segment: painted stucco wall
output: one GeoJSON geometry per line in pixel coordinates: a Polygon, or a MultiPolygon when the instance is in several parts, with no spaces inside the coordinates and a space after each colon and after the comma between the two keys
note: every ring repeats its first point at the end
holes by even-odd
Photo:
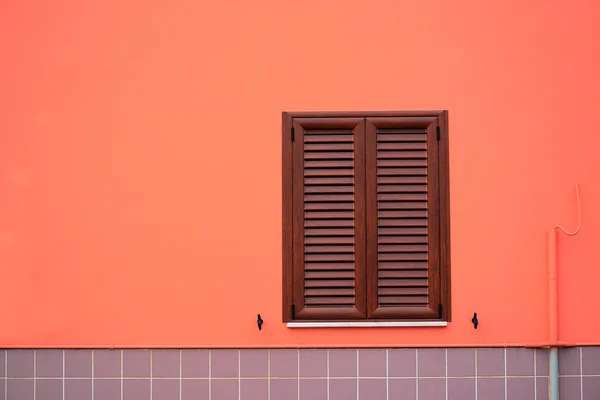
{"type": "Polygon", "coordinates": [[[600,4],[593,1],[376,1],[311,0],[292,3],[272,0],[209,2],[182,1],[63,1],[35,4],[8,0],[0,5],[0,292],[1,315],[0,347],[39,346],[200,346],[213,347],[506,345],[542,343],[547,340],[546,230],[558,223],[571,227],[577,224],[574,184],[580,182],[583,227],[578,237],[558,237],[560,340],[579,344],[600,343],[597,289],[600,260],[595,236],[600,226],[600,161],[596,114],[600,106],[600,28],[596,22],[600,4]],[[452,266],[452,322],[447,328],[291,330],[281,322],[281,111],[290,110],[408,110],[413,109],[449,109],[452,266]],[[478,311],[481,328],[474,330],[469,320],[478,311]],[[255,327],[257,312],[266,320],[261,333],[255,327]]]}

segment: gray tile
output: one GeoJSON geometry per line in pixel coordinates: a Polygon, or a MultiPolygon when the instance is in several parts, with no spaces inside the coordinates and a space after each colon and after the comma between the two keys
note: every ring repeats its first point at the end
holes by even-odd
{"type": "Polygon", "coordinates": [[[534,399],[535,395],[535,382],[533,378],[508,378],[506,384],[507,398],[511,400],[529,400],[534,399]]]}
{"type": "Polygon", "coordinates": [[[136,350],[123,350],[123,377],[145,377],[150,378],[151,360],[151,352],[148,350],[134,349],[136,350]]]}
{"type": "Polygon", "coordinates": [[[220,379],[218,380],[212,380],[211,385],[211,400],[227,400],[238,399],[239,395],[238,392],[238,379],[220,379]]]}
{"type": "Polygon", "coordinates": [[[418,365],[418,377],[445,377],[446,369],[445,349],[420,349],[417,351],[418,365]]]}
{"type": "Polygon", "coordinates": [[[300,400],[327,400],[327,379],[300,379],[300,400]]]}
{"type": "Polygon", "coordinates": [[[416,377],[416,349],[389,349],[388,354],[388,373],[390,377],[416,377]]]}
{"type": "Polygon", "coordinates": [[[181,358],[182,368],[182,377],[187,378],[203,378],[209,376],[209,350],[182,350],[181,358]]]}
{"type": "Polygon", "coordinates": [[[481,348],[477,350],[477,372],[478,376],[504,376],[505,373],[504,348],[481,348]]]}
{"type": "Polygon", "coordinates": [[[600,376],[591,377],[585,376],[583,379],[583,400],[597,400],[600,396],[600,376]]]}
{"type": "Polygon", "coordinates": [[[121,383],[120,379],[99,379],[94,381],[94,400],[119,400],[121,397],[121,383]]]}
{"type": "Polygon", "coordinates": [[[181,400],[209,400],[209,380],[182,380],[181,396],[181,400]]]}
{"type": "Polygon", "coordinates": [[[582,373],[585,375],[600,375],[600,347],[582,347],[582,373]]]}
{"type": "Polygon", "coordinates": [[[507,376],[534,376],[534,350],[526,348],[506,348],[506,370],[507,376]]]}
{"type": "Polygon", "coordinates": [[[300,377],[323,377],[327,376],[327,350],[317,349],[304,349],[299,352],[300,362],[300,377]]]}
{"type": "Polygon", "coordinates": [[[180,350],[152,350],[152,377],[163,378],[176,378],[180,376],[180,350]]]}
{"type": "Polygon", "coordinates": [[[34,376],[34,350],[7,350],[7,376],[17,378],[26,378],[34,376]]]}
{"type": "MultiPolygon", "coordinates": [[[[8,379],[6,383],[6,388],[7,400],[34,400],[34,379],[8,379]]],[[[13,351],[8,351],[9,355],[13,351]]],[[[10,361],[10,355],[9,358],[10,361]]]]}
{"type": "Polygon", "coordinates": [[[217,349],[211,351],[211,377],[220,377],[227,378],[238,377],[239,373],[239,350],[229,349],[217,349]]]}
{"type": "Polygon", "coordinates": [[[448,348],[447,353],[448,377],[475,377],[475,349],[459,348],[448,348]]]}
{"type": "Polygon", "coordinates": [[[543,377],[545,378],[537,378],[536,380],[537,400],[545,400],[549,398],[548,391],[548,378],[543,377]]]}
{"type": "Polygon", "coordinates": [[[180,385],[179,379],[153,379],[152,384],[152,400],[172,400],[179,399],[180,385]]]}
{"type": "MultiPolygon", "coordinates": [[[[434,379],[418,379],[418,394],[420,400],[446,400],[446,378],[436,378],[434,379]]],[[[420,357],[420,350],[419,355],[420,357]]]]}
{"type": "Polygon", "coordinates": [[[241,379],[241,400],[259,400],[268,399],[268,379],[241,379]]]}
{"type": "Polygon", "coordinates": [[[359,379],[358,386],[359,384],[359,399],[378,400],[387,400],[387,387],[385,379],[359,379]]]}
{"type": "Polygon", "coordinates": [[[62,379],[37,379],[36,382],[36,395],[35,393],[36,400],[62,400],[63,396],[62,385],[62,379]]]}
{"type": "Polygon", "coordinates": [[[330,379],[329,400],[357,400],[357,383],[356,379],[330,379]]]}
{"type": "Polygon", "coordinates": [[[268,377],[268,350],[260,349],[244,349],[240,351],[240,377],[268,377]]]}
{"type": "Polygon", "coordinates": [[[271,379],[270,382],[270,400],[298,400],[298,379],[271,379]]]}
{"type": "Polygon", "coordinates": [[[448,379],[448,400],[475,400],[476,396],[476,384],[474,378],[463,378],[459,379],[448,379]]]}
{"type": "Polygon", "coordinates": [[[559,360],[559,375],[580,375],[580,349],[576,347],[573,348],[560,348],[558,352],[559,360]]]}
{"type": "Polygon", "coordinates": [[[548,376],[549,370],[549,353],[548,349],[536,349],[535,353],[536,363],[536,374],[539,378],[539,376],[548,376]]]}
{"type": "Polygon", "coordinates": [[[121,377],[121,350],[94,350],[94,377],[100,378],[115,377],[121,377]]]}
{"type": "Polygon", "coordinates": [[[0,377],[4,377],[5,375],[5,363],[6,351],[4,350],[0,350],[0,377]]]}
{"type": "Polygon", "coordinates": [[[50,349],[48,350],[40,350],[36,352],[36,377],[63,377],[63,350],[56,350],[50,349]]]}
{"type": "Polygon", "coordinates": [[[92,350],[67,350],[65,353],[65,377],[81,378],[92,377],[92,350]]]}
{"type": "Polygon", "coordinates": [[[581,379],[578,377],[559,377],[559,398],[564,399],[579,399],[581,396],[581,379]]]}
{"type": "Polygon", "coordinates": [[[123,400],[150,400],[151,396],[150,379],[127,379],[123,381],[123,400]]]}
{"type": "Polygon", "coordinates": [[[386,377],[386,349],[360,349],[358,354],[359,374],[360,377],[386,377]]]}
{"type": "Polygon", "coordinates": [[[357,351],[353,349],[335,349],[329,351],[329,377],[357,377],[357,351]]]}
{"type": "Polygon", "coordinates": [[[274,349],[270,351],[270,373],[271,377],[298,377],[298,350],[290,349],[274,349]]]}
{"type": "Polygon", "coordinates": [[[505,382],[504,378],[477,378],[477,395],[478,399],[487,400],[505,400],[505,382]]]}
{"type": "Polygon", "coordinates": [[[416,398],[416,391],[417,379],[390,379],[388,382],[389,400],[403,399],[407,399],[411,400],[416,398]]]}
{"type": "Polygon", "coordinates": [[[1,379],[0,377],[0,400],[6,400],[5,397],[5,381],[4,376],[3,374],[1,379]]]}
{"type": "Polygon", "coordinates": [[[64,388],[65,394],[65,400],[92,400],[92,379],[66,379],[64,388]]]}

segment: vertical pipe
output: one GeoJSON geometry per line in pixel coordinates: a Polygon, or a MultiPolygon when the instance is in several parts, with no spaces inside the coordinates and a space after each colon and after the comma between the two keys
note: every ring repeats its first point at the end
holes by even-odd
{"type": "Polygon", "coordinates": [[[559,400],[558,383],[558,314],[557,291],[557,273],[556,246],[557,234],[555,229],[551,229],[548,234],[548,285],[549,323],[549,341],[551,346],[550,350],[549,367],[549,400],[559,400]]]}

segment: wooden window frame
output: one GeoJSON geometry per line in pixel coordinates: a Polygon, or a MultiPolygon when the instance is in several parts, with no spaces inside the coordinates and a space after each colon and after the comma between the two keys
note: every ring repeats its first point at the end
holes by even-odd
{"type": "MultiPolygon", "coordinates": [[[[321,112],[282,112],[282,262],[282,278],[283,322],[365,322],[369,323],[378,322],[406,322],[451,321],[451,312],[450,233],[449,165],[448,130],[448,110],[436,110],[432,111],[381,111],[321,112]],[[439,196],[439,239],[440,297],[441,313],[434,317],[420,318],[413,318],[409,315],[401,318],[389,318],[384,313],[379,317],[369,317],[361,319],[347,319],[299,318],[293,314],[294,297],[293,240],[293,146],[292,141],[294,118],[362,118],[366,121],[370,118],[430,118],[439,128],[438,151],[439,180],[438,184],[439,196]]],[[[373,274],[372,270],[366,265],[368,277],[373,274]]],[[[374,301],[366,299],[367,304],[374,301]]],[[[364,284],[369,285],[368,279],[364,284]]],[[[367,255],[368,259],[373,256],[367,255]]]]}

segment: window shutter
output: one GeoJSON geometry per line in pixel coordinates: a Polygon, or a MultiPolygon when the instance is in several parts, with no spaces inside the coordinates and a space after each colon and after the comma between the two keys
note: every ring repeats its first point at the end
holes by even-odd
{"type": "Polygon", "coordinates": [[[439,216],[440,203],[439,188],[439,159],[437,133],[438,119],[433,117],[366,117],[366,165],[367,221],[368,307],[369,318],[412,318],[417,319],[440,318],[441,300],[439,241],[440,223],[439,216]]]}
{"type": "Polygon", "coordinates": [[[293,279],[293,292],[292,299],[294,310],[293,319],[358,319],[366,317],[366,278],[365,201],[365,143],[364,118],[293,118],[294,137],[292,145],[293,160],[292,171],[293,279]]]}

